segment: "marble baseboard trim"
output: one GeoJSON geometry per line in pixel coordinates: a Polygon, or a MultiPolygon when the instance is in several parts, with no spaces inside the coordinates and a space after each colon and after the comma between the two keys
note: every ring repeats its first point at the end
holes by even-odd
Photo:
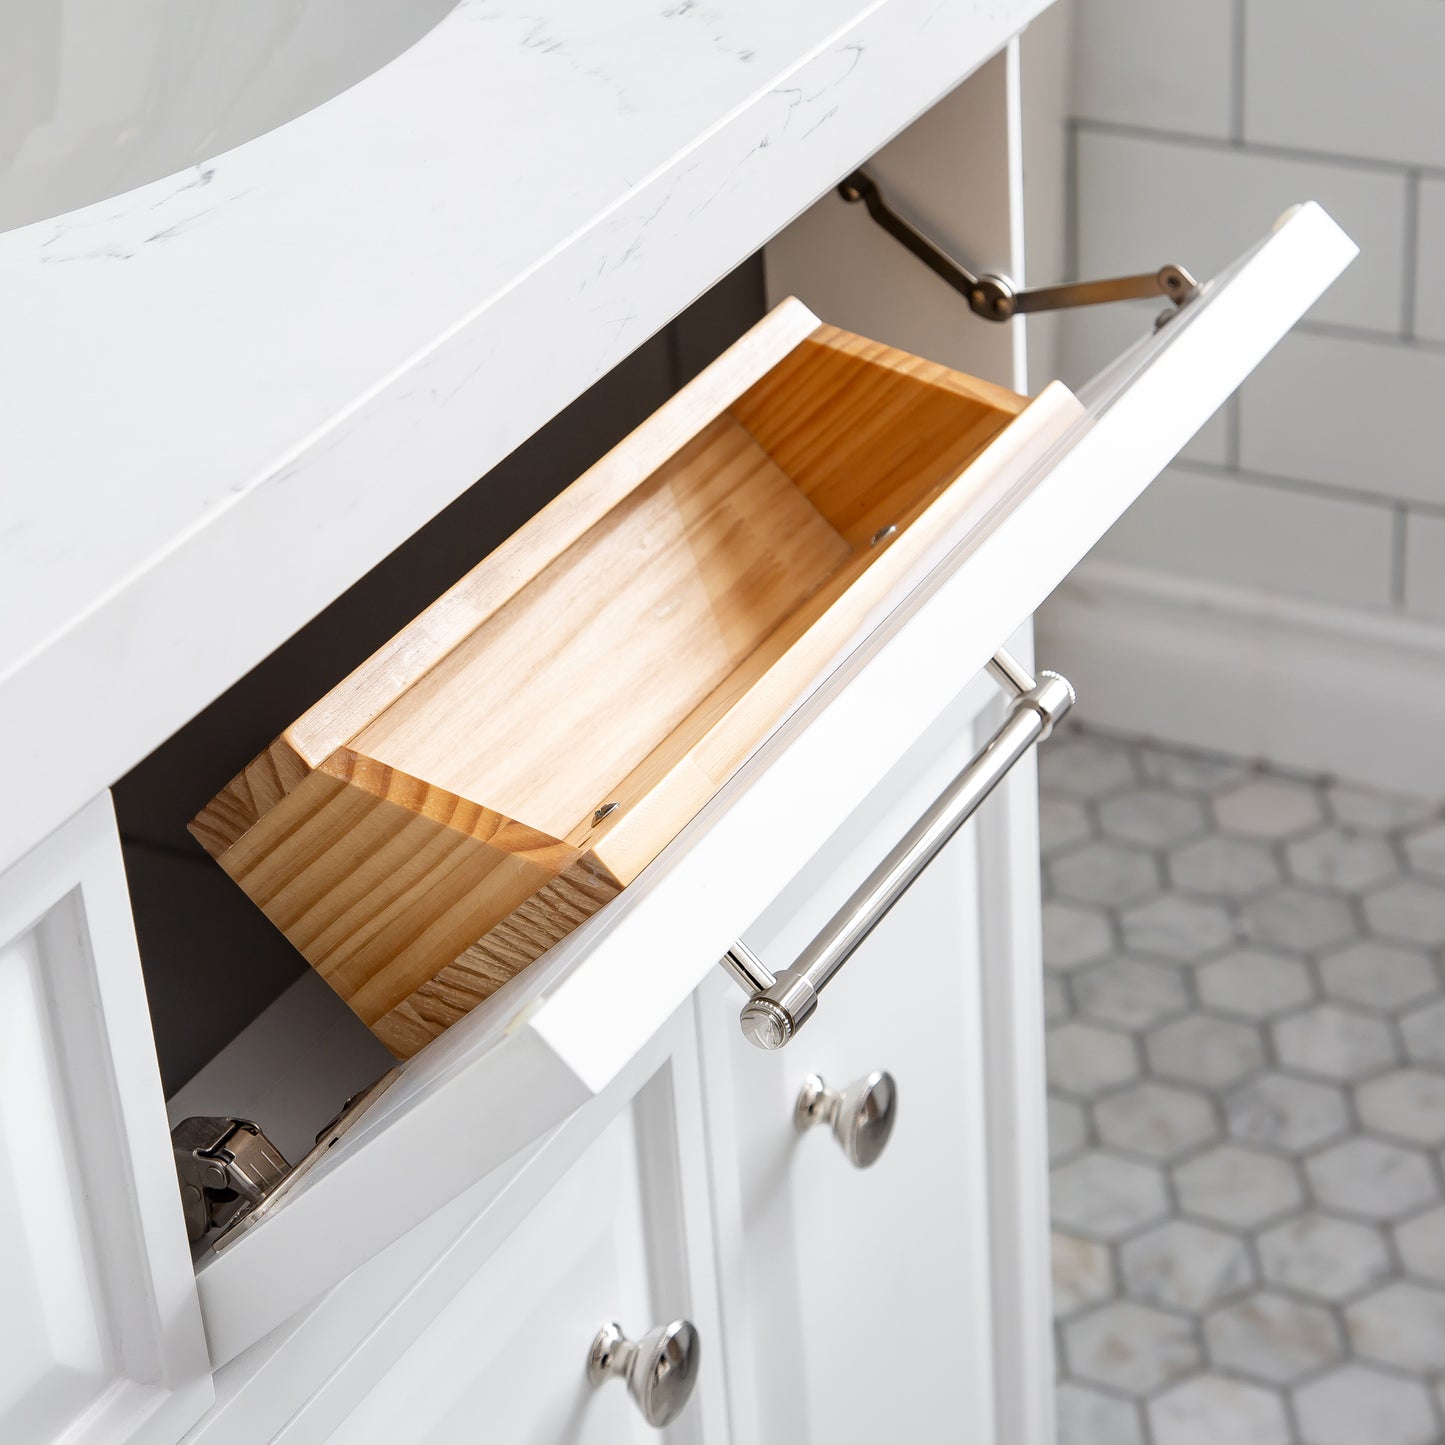
{"type": "Polygon", "coordinates": [[[1445,627],[1394,615],[1358,612],[1308,600],[1167,575],[1119,564],[1085,561],[1051,598],[1036,618],[1040,662],[1064,671],[1079,689],[1079,716],[1095,725],[1183,745],[1267,760],[1283,768],[1328,774],[1393,790],[1445,794],[1445,627]]]}

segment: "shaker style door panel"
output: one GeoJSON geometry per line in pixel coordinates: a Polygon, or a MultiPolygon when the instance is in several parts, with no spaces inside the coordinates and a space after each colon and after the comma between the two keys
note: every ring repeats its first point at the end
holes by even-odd
{"type": "MultiPolygon", "coordinates": [[[[1345,266],[1355,247],[1319,207],[1309,203],[1290,211],[1264,239],[1073,398],[1055,385],[1036,402],[1049,428],[987,479],[887,590],[859,615],[802,698],[618,896],[402,1065],[400,1075],[336,1145],[201,1262],[197,1279],[214,1360],[226,1361],[605,1088],[707,975],[736,936],[841,825],[860,797],[874,787],[1345,266]]],[[[773,376],[812,333],[806,309],[793,302],[751,332],[640,431],[649,457],[664,458],[695,430],[698,409],[728,404],[764,370],[773,376]]]]}
{"type": "MultiPolygon", "coordinates": [[[[868,1445],[879,1440],[946,1439],[964,1445],[993,1445],[997,1439],[992,1341],[1026,1351],[1031,1341],[997,1335],[993,1296],[1018,1282],[997,1278],[990,1233],[989,1174],[992,1158],[987,1101],[1006,1082],[993,1077],[984,1041],[984,969],[1036,966],[1036,960],[984,957],[980,916],[999,903],[980,888],[980,829],[971,824],[932,862],[823,994],[816,1012],[786,1047],[764,1054],[746,1042],[737,1025],[739,992],[720,977],[698,994],[734,1408],[738,1438],[778,1445],[868,1445]],[[826,1124],[798,1129],[794,1112],[806,1078],[817,1074],[829,1089],[842,1089],[878,1070],[892,1076],[894,1123],[881,1154],[859,1167],[839,1137],[826,1124]]],[[[761,959],[779,968],[789,962],[987,734],[991,711],[972,717],[989,692],[972,688],[742,937],[761,959]]],[[[998,794],[984,808],[1010,805],[998,794]]],[[[1030,1141],[1043,1155],[1042,1131],[1030,1141]]]]}
{"type": "Polygon", "coordinates": [[[0,878],[0,1273],[5,1301],[0,1324],[0,1439],[21,1445],[94,1441],[94,1445],[172,1445],[212,1399],[210,1377],[110,798],[102,796],[0,878]]]}
{"type": "Polygon", "coordinates": [[[678,1029],[682,1048],[602,1131],[554,1185],[529,1207],[512,1233],[457,1291],[330,1437],[330,1445],[449,1445],[460,1440],[614,1445],[658,1439],[659,1425],[647,1422],[645,1408],[665,1424],[665,1438],[690,1445],[725,1445],[727,1431],[723,1389],[723,1350],[715,1302],[693,1039],[689,1029],[678,1029]],[[589,1381],[589,1351],[600,1328],[615,1322],[629,1341],[646,1346],[648,1333],[682,1321],[686,1326],[670,1346],[664,1381],[639,1378],[634,1389],[620,1374],[589,1381]]]}

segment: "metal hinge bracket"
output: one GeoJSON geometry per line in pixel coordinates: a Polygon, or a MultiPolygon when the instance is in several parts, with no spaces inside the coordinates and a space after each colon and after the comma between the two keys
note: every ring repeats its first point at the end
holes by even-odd
{"type": "MultiPolygon", "coordinates": [[[[841,198],[851,203],[863,202],[872,220],[966,299],[972,313],[984,319],[1001,323],[1017,315],[1162,295],[1180,308],[1201,290],[1200,283],[1183,267],[1170,264],[1153,273],[1019,290],[1008,277],[997,273],[974,274],[890,207],[875,181],[862,169],[849,175],[837,188],[841,198]]],[[[1167,311],[1161,321],[1174,313],[1167,311]]]]}
{"type": "Polygon", "coordinates": [[[195,1116],[180,1121],[171,1135],[188,1237],[193,1243],[224,1229],[271,1194],[290,1172],[291,1166],[255,1123],[234,1117],[195,1116]]]}
{"type": "Polygon", "coordinates": [[[262,1219],[311,1171],[401,1075],[393,1068],[371,1085],[348,1098],[336,1116],[316,1135],[315,1147],[293,1167],[254,1122],[236,1117],[189,1117],[177,1124],[171,1135],[188,1235],[193,1244],[218,1250],[262,1219]]]}

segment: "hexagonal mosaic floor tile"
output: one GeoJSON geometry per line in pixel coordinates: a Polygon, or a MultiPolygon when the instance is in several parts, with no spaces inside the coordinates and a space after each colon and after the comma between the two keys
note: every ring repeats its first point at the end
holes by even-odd
{"type": "Polygon", "coordinates": [[[1298,1215],[1260,1233],[1254,1242],[1265,1280],[1306,1296],[1335,1304],[1361,1292],[1365,1287],[1390,1275],[1391,1267],[1389,1252],[1381,1230],[1350,1220],[1314,1211],[1298,1215]]]}
{"type": "Polygon", "coordinates": [[[1058,1445],[1442,1445],[1445,1430],[1445,805],[1274,773],[1241,762],[1076,730],[1041,753],[1051,1144],[1059,1346],[1058,1445]]]}
{"type": "Polygon", "coordinates": [[[1440,983],[1439,973],[1427,952],[1367,937],[1321,955],[1318,965],[1323,991],[1332,999],[1369,1009],[1393,1011],[1437,993],[1440,983]]]}
{"type": "Polygon", "coordinates": [[[1295,1412],[1304,1445],[1431,1445],[1439,1439],[1436,1418],[1428,1391],[1419,1382],[1394,1376],[1366,1365],[1350,1362],[1301,1387],[1294,1395],[1295,1412]]]}
{"type": "Polygon", "coordinates": [[[1214,1111],[1208,1098],[1199,1092],[1148,1080],[1130,1086],[1097,1101],[1093,1109],[1095,1124],[1101,1142],[1107,1146],[1161,1160],[1173,1159],[1216,1137],[1218,1128],[1214,1111]]]}
{"type": "Polygon", "coordinates": [[[1208,1307],[1243,1290],[1253,1282],[1254,1274],[1244,1237],[1177,1217],[1125,1241],[1119,1252],[1124,1289],[1130,1298],[1197,1315],[1208,1307]]]}
{"type": "Polygon", "coordinates": [[[1279,885],[1282,880],[1281,870],[1270,848],[1264,844],[1211,833],[1169,851],[1164,857],[1168,875],[1175,885],[1190,892],[1222,900],[1246,900],[1279,885]]]}
{"type": "Polygon", "coordinates": [[[1224,1102],[1228,1132],[1237,1140],[1261,1146],[1271,1146],[1296,1155],[1344,1134],[1350,1126],[1345,1092],[1338,1087],[1274,1072],[1258,1077],[1231,1093],[1224,1102]]]}
{"type": "Polygon", "coordinates": [[[1066,1325],[1063,1331],[1064,1353],[1074,1377],[1137,1396],[1147,1395],[1199,1365],[1201,1357],[1190,1322],[1175,1315],[1128,1301],[1115,1301],[1066,1325]]]}
{"type": "Polygon", "coordinates": [[[1300,1380],[1339,1360],[1344,1352],[1341,1332],[1331,1313],[1319,1304],[1304,1303],[1270,1291],[1261,1291],[1214,1311],[1205,1321],[1204,1334],[1211,1362],[1236,1374],[1265,1383],[1290,1384],[1300,1380]]]}
{"type": "Polygon", "coordinates": [[[1072,992],[1080,1014],[1096,1021],[1129,1029],[1143,1028],[1185,1011],[1190,1005],[1189,989],[1178,971],[1167,966],[1119,956],[1079,969],[1073,976],[1072,992]]]}
{"type": "Polygon", "coordinates": [[[1260,1020],[1281,1015],[1313,1000],[1314,988],[1307,964],[1300,959],[1252,948],[1233,951],[1199,967],[1194,977],[1200,1001],[1220,1012],[1260,1020]]]}

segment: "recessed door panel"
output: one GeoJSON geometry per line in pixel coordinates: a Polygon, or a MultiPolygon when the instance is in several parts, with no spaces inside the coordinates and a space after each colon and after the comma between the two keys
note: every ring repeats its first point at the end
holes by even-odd
{"type": "Polygon", "coordinates": [[[330,1445],[451,1445],[460,1440],[482,1439],[518,1445],[641,1445],[659,1437],[621,1378],[590,1383],[585,1366],[598,1327],[616,1321],[632,1341],[675,1319],[689,1319],[698,1336],[697,1384],[665,1437],[677,1441],[723,1443],[722,1353],[710,1279],[696,1277],[709,1269],[707,1200],[699,1153],[678,1147],[678,1128],[701,1132],[693,1084],[680,1118],[674,1070],[694,1068],[689,1037],[687,1058],[668,1062],[528,1211],[518,1226],[440,1311],[348,1416],[330,1445]]]}
{"type": "Polygon", "coordinates": [[[171,1445],[212,1398],[210,1378],[110,800],[94,803],[0,879],[0,1274],[4,1295],[0,1316],[0,1439],[34,1445],[93,1441],[98,1445],[171,1445]]]}

